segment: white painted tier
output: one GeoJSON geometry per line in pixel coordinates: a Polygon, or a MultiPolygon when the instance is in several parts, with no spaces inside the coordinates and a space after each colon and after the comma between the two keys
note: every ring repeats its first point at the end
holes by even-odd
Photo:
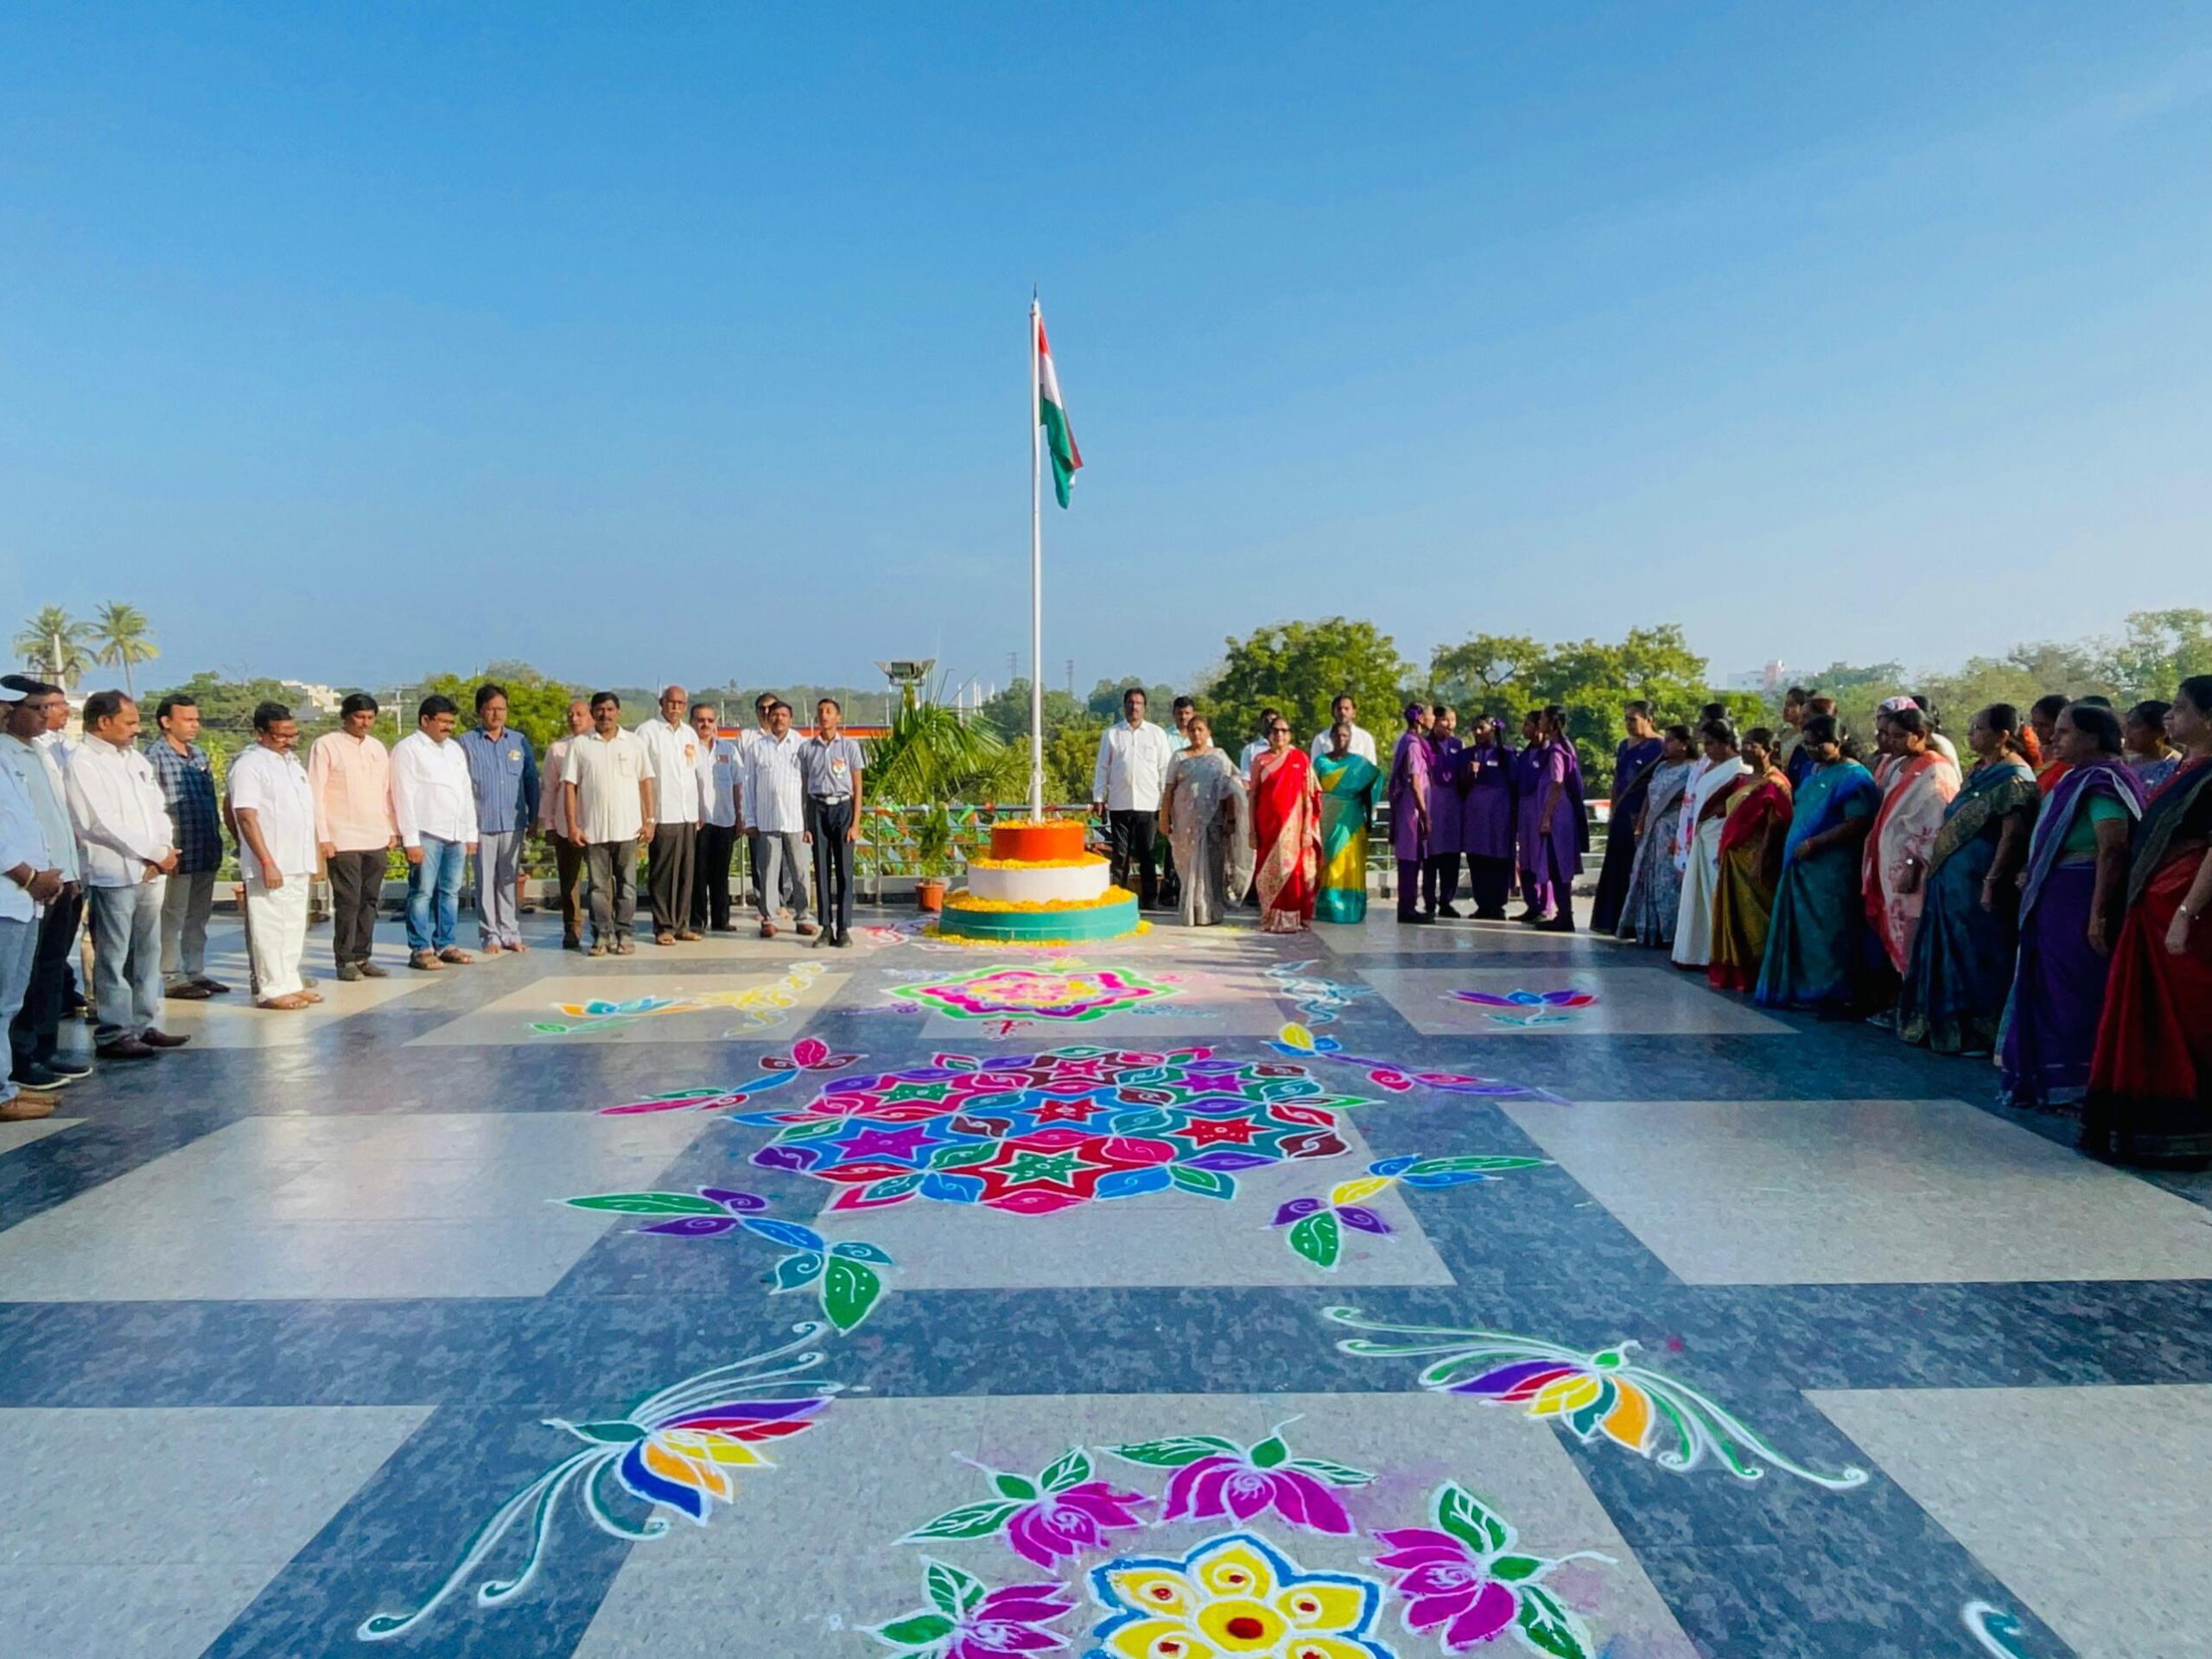
{"type": "Polygon", "coordinates": [[[1102,859],[1094,863],[1020,868],[996,868],[970,866],[968,871],[968,889],[978,899],[995,902],[1039,903],[1096,900],[1110,886],[1109,863],[1102,859]]]}

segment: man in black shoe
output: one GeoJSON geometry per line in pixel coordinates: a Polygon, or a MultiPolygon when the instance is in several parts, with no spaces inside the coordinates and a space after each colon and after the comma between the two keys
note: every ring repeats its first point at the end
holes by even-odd
{"type": "Polygon", "coordinates": [[[1110,874],[1114,886],[1128,891],[1134,866],[1141,906],[1147,911],[1158,906],[1155,855],[1158,815],[1172,749],[1166,734],[1146,720],[1147,699],[1143,690],[1131,685],[1122,695],[1123,718],[1102,734],[1096,759],[1091,791],[1095,811],[1109,828],[1111,850],[1110,874]]]}
{"type": "Polygon", "coordinates": [[[60,767],[48,747],[36,741],[48,728],[49,709],[67,706],[61,688],[16,674],[0,677],[8,701],[0,711],[0,770],[10,772],[22,786],[40,826],[50,861],[61,873],[60,890],[44,903],[24,995],[10,1022],[10,1071],[17,1081],[35,1088],[57,1087],[91,1073],[92,1066],[60,1054],[58,1047],[69,961],[79,934],[84,904],[79,861],[60,767]]]}
{"type": "Polygon", "coordinates": [[[174,694],[162,699],[156,710],[157,734],[143,749],[162,790],[179,856],[178,868],[164,885],[161,938],[161,964],[165,996],[184,1000],[203,1000],[225,987],[205,973],[205,940],[218,870],[223,857],[221,823],[210,759],[195,741],[201,720],[194,700],[174,694]]]}
{"type": "Polygon", "coordinates": [[[812,849],[817,892],[817,908],[828,944],[839,948],[849,947],[852,911],[853,851],[858,841],[865,756],[857,741],[842,734],[842,707],[827,696],[817,702],[816,731],[800,749],[800,765],[806,793],[804,835],[812,849]]]}
{"type": "Polygon", "coordinates": [[[162,993],[159,958],[162,906],[166,879],[179,861],[164,798],[150,766],[135,744],[141,725],[137,703],[119,690],[94,692],[84,704],[86,738],[67,766],[64,785],[90,900],[96,957],[96,1052],[104,1058],[143,1059],[188,1039],[164,1033],[156,1026],[162,993]]]}
{"type": "Polygon", "coordinates": [[[373,732],[380,706],[367,692],[353,692],[340,703],[340,729],[319,737],[312,746],[307,767],[315,810],[316,841],[331,890],[333,950],[339,980],[348,982],[388,976],[388,970],[372,961],[372,937],[390,851],[400,842],[391,798],[390,753],[373,732]]]}
{"type": "Polygon", "coordinates": [[[736,931],[732,918],[730,883],[738,825],[738,743],[721,736],[718,711],[712,702],[696,702],[690,708],[690,722],[699,739],[699,767],[705,799],[696,844],[696,873],[690,912],[690,925],[694,933],[736,931]]]}

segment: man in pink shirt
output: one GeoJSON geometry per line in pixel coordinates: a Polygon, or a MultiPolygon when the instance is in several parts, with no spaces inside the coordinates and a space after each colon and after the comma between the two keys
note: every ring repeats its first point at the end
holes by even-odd
{"type": "Polygon", "coordinates": [[[387,749],[372,733],[379,709],[375,698],[359,691],[346,696],[341,705],[341,729],[320,737],[312,747],[308,771],[314,806],[315,837],[332,889],[334,953],[340,981],[388,976],[388,970],[372,961],[372,936],[389,851],[399,841],[390,796],[390,762],[387,749]]]}

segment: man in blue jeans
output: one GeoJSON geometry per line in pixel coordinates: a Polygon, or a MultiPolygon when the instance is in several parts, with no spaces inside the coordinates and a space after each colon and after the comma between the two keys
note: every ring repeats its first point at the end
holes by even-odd
{"type": "Polygon", "coordinates": [[[395,819],[410,866],[406,923],[412,968],[423,970],[473,962],[474,957],[454,944],[465,858],[479,849],[474,788],[466,755],[454,734],[459,711],[450,698],[433,694],[419,702],[417,731],[394,747],[391,757],[391,785],[395,819]]]}

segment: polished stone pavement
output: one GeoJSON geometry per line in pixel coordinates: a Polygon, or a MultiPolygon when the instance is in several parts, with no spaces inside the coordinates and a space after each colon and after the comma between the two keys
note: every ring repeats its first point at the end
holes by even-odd
{"type": "MultiPolygon", "coordinates": [[[[1522,1624],[1458,1651],[1877,1659],[2179,1659],[2212,1653],[2212,1178],[2138,1175],[2080,1159],[2058,1124],[2002,1111],[1987,1065],[1919,1054],[1873,1028],[1768,1015],[1630,947],[1465,922],[1402,933],[1387,918],[1294,939],[1173,927],[1071,957],[942,947],[883,912],[846,952],[739,936],[593,963],[547,948],[462,969],[340,987],[310,1014],[173,1004],[191,1048],[75,1087],[54,1120],[0,1128],[0,1656],[912,1655],[917,1653],[1425,1655],[1446,1651],[1439,1605],[1399,1594],[1380,1531],[1437,1526],[1439,1493],[1477,1499],[1466,1560],[1522,1624]],[[1380,1162],[1406,1179],[1338,1196],[1389,1230],[1313,1224],[1272,1226],[1380,1162]],[[832,1277],[849,1294],[858,1264],[885,1287],[849,1331],[821,1325],[832,1277]],[[1055,1490],[1090,1508],[1056,1535],[1036,1511],[1055,1490]],[[1223,1551],[1280,1581],[1232,1599],[1223,1551]],[[670,1193],[650,1215],[563,1199],[670,1193]],[[952,1510],[979,1535],[900,1541],[952,1510]],[[953,1630],[983,1586],[1060,1586],[993,1602],[953,1630]],[[1020,1638],[975,1624],[993,1609],[1035,1618],[1020,1638]],[[1402,1159],[1507,1159],[1486,1173],[1402,1159]]],[[[243,983],[235,931],[217,931],[215,970],[243,983]]]]}

